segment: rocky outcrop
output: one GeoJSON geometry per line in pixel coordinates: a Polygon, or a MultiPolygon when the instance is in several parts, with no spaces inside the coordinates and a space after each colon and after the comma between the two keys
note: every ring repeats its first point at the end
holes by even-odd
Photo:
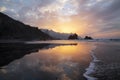
{"type": "Polygon", "coordinates": [[[88,40],[94,39],[93,38],[89,36],[85,36],[86,37],[83,39],[88,40]]]}
{"type": "Polygon", "coordinates": [[[67,38],[70,39],[78,39],[78,35],[75,33],[76,34],[72,34],[67,38]]]}

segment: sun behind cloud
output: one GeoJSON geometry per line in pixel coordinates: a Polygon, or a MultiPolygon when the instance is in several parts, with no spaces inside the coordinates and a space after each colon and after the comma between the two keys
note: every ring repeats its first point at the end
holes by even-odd
{"type": "Polygon", "coordinates": [[[88,35],[96,37],[96,38],[120,38],[120,16],[119,18],[120,10],[120,0],[30,0],[29,2],[25,0],[1,0],[0,3],[0,12],[2,12],[8,15],[13,18],[23,22],[26,24],[28,24],[39,28],[43,28],[50,29],[54,30],[58,32],[71,33],[77,33],[80,35],[84,36],[88,35]],[[110,35],[112,32],[112,37],[110,35]],[[102,35],[103,36],[98,36],[98,35],[102,35]]]}

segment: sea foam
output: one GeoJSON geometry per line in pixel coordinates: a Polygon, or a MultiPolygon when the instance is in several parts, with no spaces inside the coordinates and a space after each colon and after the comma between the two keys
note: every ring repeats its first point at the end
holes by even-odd
{"type": "Polygon", "coordinates": [[[87,68],[85,73],[82,75],[88,80],[97,80],[97,78],[90,75],[94,73],[95,73],[96,62],[99,62],[101,60],[98,60],[96,56],[95,56],[93,52],[96,48],[96,46],[94,46],[94,48],[91,52],[91,56],[93,59],[90,63],[89,67],[87,68]]]}

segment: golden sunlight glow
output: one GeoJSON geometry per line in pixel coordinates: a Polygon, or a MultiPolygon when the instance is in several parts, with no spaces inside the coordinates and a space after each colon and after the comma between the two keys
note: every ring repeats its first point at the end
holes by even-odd
{"type": "Polygon", "coordinates": [[[86,25],[87,27],[88,25],[88,23],[86,22],[81,21],[83,20],[72,20],[68,22],[57,22],[53,23],[55,24],[53,28],[55,31],[63,33],[76,33],[80,35],[83,35],[87,33],[86,25]]]}
{"type": "Polygon", "coordinates": [[[73,46],[66,45],[68,46],[58,46],[52,49],[46,50],[42,50],[38,53],[45,53],[43,54],[48,53],[50,53],[45,55],[54,56],[55,59],[60,60],[65,60],[69,58],[71,58],[78,61],[82,61],[80,60],[84,58],[84,56],[88,55],[88,52],[94,47],[92,47],[85,45],[79,45],[79,44],[76,46],[73,45],[73,46]]]}
{"type": "MultiPolygon", "coordinates": [[[[56,19],[51,22],[48,22],[48,23],[41,26],[44,26],[44,28],[51,29],[57,32],[64,33],[76,33],[81,36],[85,36],[85,34],[88,34],[89,28],[90,25],[89,25],[91,22],[88,18],[87,21],[85,20],[86,21],[82,20],[79,16],[75,16],[73,17],[72,18],[72,19],[68,21],[60,21],[56,20],[56,19]]],[[[91,29],[91,32],[95,30],[96,29],[91,29]]],[[[40,23],[37,25],[41,25],[40,23]]]]}
{"type": "Polygon", "coordinates": [[[60,30],[59,28],[60,32],[65,33],[75,33],[76,31],[76,29],[71,27],[72,26],[67,27],[69,26],[62,26],[61,28],[60,26],[60,30]]]}
{"type": "Polygon", "coordinates": [[[56,27],[57,25],[56,29],[58,32],[67,33],[79,33],[80,29],[77,28],[81,28],[77,26],[79,25],[72,23],[68,22],[70,23],[65,23],[57,24],[56,27]]]}

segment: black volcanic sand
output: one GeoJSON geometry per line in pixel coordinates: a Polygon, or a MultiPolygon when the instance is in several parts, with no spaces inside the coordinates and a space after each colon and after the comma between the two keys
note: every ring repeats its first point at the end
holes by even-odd
{"type": "Polygon", "coordinates": [[[102,43],[98,43],[97,46],[96,50],[94,52],[95,56],[100,60],[100,63],[98,64],[96,64],[95,71],[96,72],[91,75],[98,78],[98,80],[120,80],[120,42],[104,42],[102,43]]]}

